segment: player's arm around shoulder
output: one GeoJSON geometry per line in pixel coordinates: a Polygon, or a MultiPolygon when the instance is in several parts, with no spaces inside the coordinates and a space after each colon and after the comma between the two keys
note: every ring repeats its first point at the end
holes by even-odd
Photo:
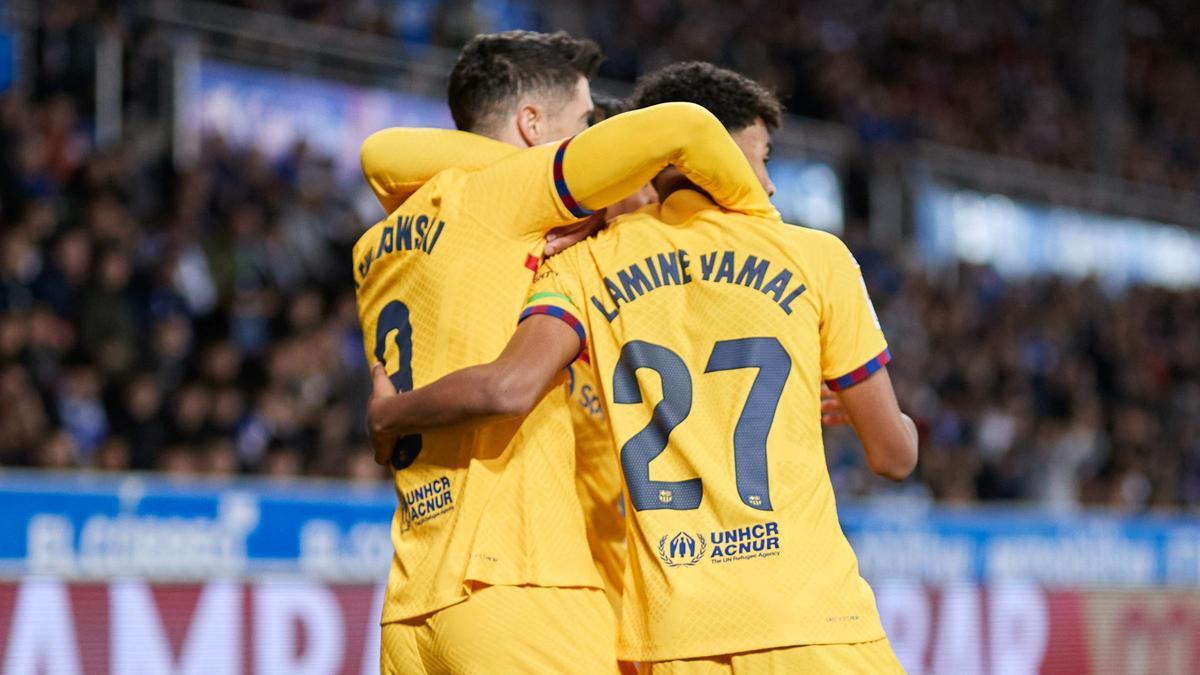
{"type": "Polygon", "coordinates": [[[582,329],[577,319],[562,309],[562,302],[555,298],[540,298],[535,292],[523,313],[517,330],[498,358],[491,362],[453,372],[430,384],[405,393],[397,393],[382,365],[377,363],[372,370],[373,392],[368,403],[367,426],[376,461],[381,464],[389,463],[396,440],[401,437],[465,423],[483,423],[527,415],[557,382],[565,369],[579,354],[583,346],[582,329]]]}
{"type": "Polygon", "coordinates": [[[385,211],[390,214],[420,187],[442,171],[453,168],[472,169],[487,165],[517,151],[513,147],[485,137],[462,131],[431,128],[408,128],[394,127],[377,131],[364,140],[360,150],[360,162],[364,179],[385,211]]]}
{"type": "Polygon", "coordinates": [[[632,194],[648,182],[666,166],[671,163],[688,178],[705,190],[723,207],[750,215],[773,217],[776,211],[745,157],[722,124],[711,112],[696,104],[683,102],[668,102],[614,116],[581,133],[573,139],[562,161],[563,178],[575,202],[587,209],[603,208],[632,194]]]}

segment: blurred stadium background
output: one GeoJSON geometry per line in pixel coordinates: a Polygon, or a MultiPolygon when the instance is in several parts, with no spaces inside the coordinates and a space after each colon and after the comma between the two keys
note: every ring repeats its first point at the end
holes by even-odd
{"type": "Polygon", "coordinates": [[[395,125],[449,126],[443,84],[457,47],[474,33],[511,28],[562,29],[598,40],[608,57],[595,88],[619,97],[637,74],[676,59],[704,59],[738,69],[778,88],[793,115],[778,135],[771,169],[786,220],[839,233],[858,255],[892,345],[898,397],[922,430],[917,476],[896,486],[871,477],[851,433],[828,435],[829,460],[843,518],[900,658],[911,673],[1200,673],[1200,149],[1200,4],[1187,0],[844,0],[837,2],[674,0],[346,0],[243,0],[229,3],[0,0],[0,509],[0,668],[7,673],[377,673],[377,623],[395,497],[367,451],[360,424],[368,387],[356,324],[348,247],[381,213],[357,174],[358,145],[372,130],[395,125]]]}

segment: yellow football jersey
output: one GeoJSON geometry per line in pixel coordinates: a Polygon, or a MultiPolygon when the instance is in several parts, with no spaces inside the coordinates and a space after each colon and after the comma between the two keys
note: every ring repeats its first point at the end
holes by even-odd
{"type": "Polygon", "coordinates": [[[576,445],[576,483],[586,522],[589,547],[610,602],[619,616],[626,555],[625,531],[620,470],[613,460],[615,450],[612,433],[607,422],[607,413],[590,357],[582,356],[568,370],[568,393],[576,445]]]}
{"type": "MultiPolygon", "coordinates": [[[[583,512],[588,544],[609,601],[618,614],[625,560],[625,538],[619,469],[613,461],[612,439],[590,363],[585,356],[570,368],[566,386],[576,444],[576,487],[583,512]]],[[[419,154],[416,162],[396,150],[404,148],[413,130],[387,129],[373,135],[363,145],[361,159],[365,179],[382,206],[390,212],[396,209],[423,184],[442,171],[451,168],[476,170],[518,151],[516,147],[475,134],[434,132],[431,136],[437,143],[437,154],[419,154]]],[[[561,400],[556,396],[549,399],[550,405],[561,400]]]]}
{"type": "MultiPolygon", "coordinates": [[[[770,204],[738,149],[716,119],[696,105],[666,104],[612,118],[562,143],[508,153],[484,168],[445,170],[411,193],[388,217],[371,227],[354,246],[354,275],[367,361],[383,360],[396,388],[407,391],[458,369],[496,358],[512,333],[547,230],[574,221],[634,191],[670,162],[711,190],[720,202],[750,213],[769,213],[770,204]]],[[[575,482],[574,443],[564,389],[548,395],[525,420],[447,430],[400,439],[393,460],[395,485],[400,502],[391,530],[395,549],[383,615],[385,623],[430,613],[464,599],[476,584],[602,587],[588,548],[575,482]]],[[[374,148],[401,158],[437,155],[455,131],[390,129],[374,148]]],[[[403,185],[385,170],[385,182],[403,185]]],[[[364,162],[380,153],[364,151],[364,162]]]]}
{"type": "Polygon", "coordinates": [[[853,385],[888,362],[887,348],[856,263],[846,247],[833,235],[787,225],[776,218],[749,217],[722,211],[698,192],[688,190],[672,193],[664,203],[619,219],[616,226],[548,261],[539,273],[522,317],[547,313],[584,327],[619,454],[624,481],[629,553],[621,620],[620,658],[638,661],[662,661],[796,645],[866,642],[884,637],[871,590],[858,573],[857,561],[839,525],[822,442],[819,389],[823,381],[838,389],[853,385]]]}

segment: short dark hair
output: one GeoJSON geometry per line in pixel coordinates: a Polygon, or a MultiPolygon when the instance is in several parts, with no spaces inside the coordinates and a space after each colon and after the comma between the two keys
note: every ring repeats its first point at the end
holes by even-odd
{"type": "Polygon", "coordinates": [[[456,126],[461,130],[476,131],[499,116],[521,96],[536,90],[559,90],[566,94],[573,92],[580,76],[591,77],[602,58],[599,47],[590,40],[573,38],[565,32],[545,33],[526,31],[506,31],[506,32],[478,35],[464,46],[450,75],[448,86],[448,103],[456,126]]]}
{"type": "Polygon", "coordinates": [[[771,90],[749,78],[734,71],[718,67],[711,63],[694,61],[671,64],[639,78],[630,100],[632,107],[638,109],[665,102],[691,102],[706,108],[730,131],[737,131],[750,126],[760,117],[769,129],[778,129],[782,120],[782,104],[771,90]]]}

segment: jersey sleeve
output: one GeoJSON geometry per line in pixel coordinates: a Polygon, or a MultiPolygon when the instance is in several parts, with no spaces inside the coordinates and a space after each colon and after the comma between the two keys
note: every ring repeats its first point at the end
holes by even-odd
{"type": "Polygon", "coordinates": [[[890,361],[890,352],[858,265],[847,247],[835,237],[828,235],[832,243],[826,251],[829,268],[825,284],[821,290],[822,312],[820,327],[822,377],[830,388],[835,391],[848,388],[868,378],[890,361]]]}
{"type": "Polygon", "coordinates": [[[636,192],[669,164],[675,165],[684,175],[710,194],[716,203],[727,209],[759,217],[775,217],[777,213],[746,159],[719,121],[705,109],[692,103],[667,103],[614,116],[568,140],[523,151],[497,162],[476,173],[468,183],[469,204],[486,204],[489,212],[475,215],[514,236],[537,234],[583,218],[636,192]]]}
{"type": "Polygon", "coordinates": [[[360,153],[361,168],[365,180],[386,212],[390,214],[425,183],[443,170],[451,168],[477,169],[518,151],[510,145],[471,133],[452,130],[427,128],[389,128],[374,133],[363,142],[360,153]]]}
{"type": "Polygon", "coordinates": [[[586,353],[587,341],[583,312],[573,298],[578,295],[579,284],[573,283],[574,278],[570,272],[563,268],[562,260],[552,259],[542,266],[534,280],[527,299],[518,319],[518,323],[536,315],[547,315],[561,320],[575,331],[580,341],[580,354],[586,353]]]}

